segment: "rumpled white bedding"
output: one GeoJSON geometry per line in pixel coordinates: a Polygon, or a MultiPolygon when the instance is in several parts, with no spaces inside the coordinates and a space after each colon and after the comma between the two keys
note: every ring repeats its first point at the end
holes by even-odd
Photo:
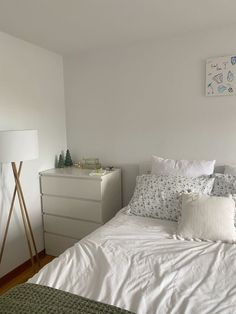
{"type": "Polygon", "coordinates": [[[162,220],[126,215],[122,210],[109,222],[76,244],[46,266],[37,274],[28,281],[30,282],[53,287],[95,300],[114,305],[140,314],[165,313],[191,314],[220,313],[236,313],[236,244],[229,244],[172,240],[169,236],[174,233],[176,228],[176,223],[162,220]]]}

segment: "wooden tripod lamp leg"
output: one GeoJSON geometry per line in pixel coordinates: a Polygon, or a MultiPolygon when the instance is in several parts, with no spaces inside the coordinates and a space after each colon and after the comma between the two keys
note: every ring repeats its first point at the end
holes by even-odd
{"type": "Polygon", "coordinates": [[[24,226],[26,236],[31,258],[32,264],[36,264],[35,263],[33,251],[35,251],[36,258],[39,266],[40,266],[40,263],[35,241],[30,221],[25,202],[24,195],[21,186],[20,179],[20,173],[22,166],[22,160],[32,160],[38,158],[38,130],[2,130],[0,133],[0,163],[11,163],[15,181],[15,187],[12,199],[10,208],[7,219],[6,227],[4,231],[3,240],[0,250],[0,262],[1,264],[4,249],[12,215],[14,208],[14,203],[17,195],[18,196],[20,208],[24,226]],[[18,171],[17,169],[15,161],[20,161],[21,159],[20,165],[18,171]]]}
{"type": "MultiPolygon", "coordinates": [[[[27,226],[29,229],[29,231],[33,245],[37,261],[39,268],[40,266],[40,262],[38,254],[34,237],[30,221],[27,210],[25,201],[18,174],[15,162],[12,162],[12,167],[14,175],[16,186],[17,191],[20,203],[22,204],[22,216],[24,216],[23,213],[24,212],[26,218],[27,226]]],[[[27,236],[27,240],[29,240],[28,238],[27,236]]],[[[31,248],[30,246],[30,250],[31,252],[31,248]]]]}
{"type": "MultiPolygon", "coordinates": [[[[2,245],[0,253],[0,265],[1,263],[5,246],[7,236],[9,228],[11,218],[14,206],[15,199],[17,190],[15,185],[14,191],[13,194],[10,208],[9,212],[6,226],[4,234],[3,239],[2,245]]],[[[18,177],[20,177],[21,170],[22,166],[22,162],[21,161],[19,166],[18,173],[18,177]]]]}
{"type": "Polygon", "coordinates": [[[31,247],[30,238],[29,229],[28,231],[27,223],[24,212],[23,204],[21,198],[18,186],[16,183],[16,188],[19,201],[23,223],[26,237],[29,250],[30,254],[31,261],[33,268],[34,266],[34,261],[31,247]]]}

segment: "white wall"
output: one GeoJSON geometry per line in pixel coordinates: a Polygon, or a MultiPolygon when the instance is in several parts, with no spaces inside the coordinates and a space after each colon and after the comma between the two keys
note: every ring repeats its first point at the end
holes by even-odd
{"type": "Polygon", "coordinates": [[[68,144],[75,158],[90,157],[99,157],[104,164],[122,164],[124,169],[124,198],[126,204],[131,194],[134,184],[134,178],[137,173],[139,163],[150,158],[153,153],[169,158],[208,159],[216,158],[219,163],[226,162],[236,163],[236,100],[236,96],[205,97],[205,60],[209,57],[234,54],[236,50],[234,39],[236,29],[228,29],[214,32],[194,34],[177,38],[137,43],[131,46],[100,50],[71,57],[64,58],[65,83],[67,114],[67,128],[68,144]]]}
{"type": "MultiPolygon", "coordinates": [[[[63,69],[62,57],[53,53],[7,35],[8,34],[0,33],[0,129],[38,129],[39,133],[39,143],[40,155],[38,160],[25,162],[22,173],[22,183],[36,240],[39,252],[44,248],[41,216],[38,171],[54,167],[55,154],[59,153],[66,145],[63,69]]],[[[5,250],[2,263],[0,266],[0,277],[29,259],[28,247],[27,247],[18,205],[15,209],[5,250]]],[[[13,180],[9,165],[4,164],[1,168],[0,179],[0,240],[2,238],[13,187],[13,180]]]]}

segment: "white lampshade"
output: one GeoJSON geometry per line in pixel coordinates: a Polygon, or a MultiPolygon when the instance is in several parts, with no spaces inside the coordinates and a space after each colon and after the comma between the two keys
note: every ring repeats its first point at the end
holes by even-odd
{"type": "Polygon", "coordinates": [[[0,131],[0,162],[4,163],[5,162],[16,162],[35,159],[38,158],[38,134],[37,130],[9,130],[5,131],[0,131]]]}

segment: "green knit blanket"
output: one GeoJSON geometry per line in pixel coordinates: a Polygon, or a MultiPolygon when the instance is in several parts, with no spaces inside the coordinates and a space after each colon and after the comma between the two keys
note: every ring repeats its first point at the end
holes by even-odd
{"type": "Polygon", "coordinates": [[[98,302],[66,292],[49,287],[35,284],[26,283],[17,286],[0,296],[0,314],[33,314],[37,313],[48,314],[94,314],[127,314],[131,312],[114,306],[98,302]]]}

